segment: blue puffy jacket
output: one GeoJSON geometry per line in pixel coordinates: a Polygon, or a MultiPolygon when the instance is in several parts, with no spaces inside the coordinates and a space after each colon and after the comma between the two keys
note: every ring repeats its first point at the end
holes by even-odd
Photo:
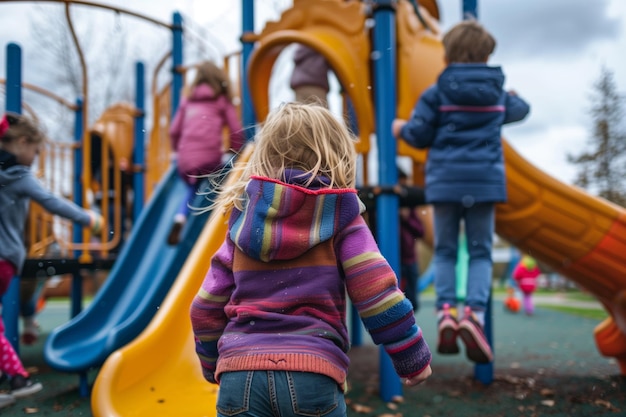
{"type": "Polygon", "coordinates": [[[507,197],[504,160],[501,139],[501,125],[521,120],[529,113],[529,106],[524,100],[503,90],[504,75],[500,67],[491,67],[484,64],[450,64],[440,75],[436,84],[427,89],[420,98],[407,124],[402,129],[399,135],[416,148],[429,148],[426,170],[425,198],[428,203],[460,202],[468,205],[481,202],[505,202],[507,197]]]}

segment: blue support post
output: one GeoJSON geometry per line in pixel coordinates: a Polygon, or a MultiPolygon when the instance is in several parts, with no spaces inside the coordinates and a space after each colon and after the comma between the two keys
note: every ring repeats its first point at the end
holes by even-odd
{"type": "MultiPolygon", "coordinates": [[[[494,377],[494,363],[491,362],[486,364],[476,364],[474,368],[474,375],[475,379],[486,385],[492,384],[494,377]]],[[[487,339],[494,354],[494,362],[495,360],[495,350],[493,340],[493,324],[492,313],[493,309],[492,302],[492,292],[490,291],[486,312],[485,310],[485,319],[484,332],[487,339]]]]}
{"type": "MultiPolygon", "coordinates": [[[[352,346],[361,346],[363,342],[363,325],[357,309],[352,303],[351,305],[351,319],[350,323],[351,343],[352,346]]],[[[351,130],[356,137],[359,137],[359,132],[356,114],[352,101],[347,95],[344,101],[347,108],[348,124],[351,130]]]]}
{"type": "MultiPolygon", "coordinates": [[[[88,139],[83,137],[84,126],[83,123],[83,111],[84,113],[83,99],[79,98],[76,102],[77,110],[75,111],[74,132],[74,142],[77,145],[74,150],[74,176],[73,180],[74,198],[74,202],[82,207],[83,184],[81,180],[83,169],[83,160],[82,141],[88,139]]],[[[82,275],[78,272],[74,272],[73,275],[71,293],[71,317],[77,316],[82,310],[82,288],[83,280],[82,275]]],[[[74,221],[73,226],[73,234],[72,238],[74,243],[78,243],[82,241],[82,225],[74,221]]],[[[74,251],[74,257],[80,257],[80,251],[74,251]]]]}
{"type": "MultiPolygon", "coordinates": [[[[81,180],[84,162],[83,158],[82,141],[88,139],[83,137],[84,128],[83,119],[83,114],[84,110],[83,99],[79,98],[76,101],[76,106],[74,126],[74,141],[77,145],[74,150],[74,178],[73,176],[74,202],[82,206],[83,184],[81,180]]],[[[83,303],[83,278],[79,271],[72,274],[71,301],[71,318],[75,317],[82,311],[83,303]]],[[[86,372],[79,372],[79,396],[88,398],[90,389],[86,372]]],[[[73,224],[73,242],[77,243],[82,241],[82,225],[75,222],[73,224]]],[[[81,251],[74,251],[74,256],[79,257],[81,251]]]]}
{"type": "MultiPolygon", "coordinates": [[[[6,94],[5,106],[7,111],[22,114],[22,58],[21,47],[15,43],[8,43],[6,51],[6,86],[5,90],[6,94]]],[[[5,335],[14,348],[17,354],[19,354],[18,322],[20,307],[20,276],[15,276],[11,281],[2,301],[2,314],[5,320],[5,335]]]]}
{"type": "MultiPolygon", "coordinates": [[[[377,128],[378,160],[379,182],[382,187],[396,185],[398,178],[396,163],[397,145],[391,131],[391,124],[396,115],[396,47],[395,0],[376,0],[374,10],[373,61],[374,79],[375,119],[377,128]]],[[[381,194],[377,199],[377,220],[376,224],[377,236],[382,254],[388,261],[398,276],[400,276],[399,241],[399,226],[398,222],[399,202],[398,196],[390,194],[381,194]]],[[[384,401],[389,401],[395,396],[402,395],[402,384],[396,373],[389,357],[381,345],[380,350],[380,395],[384,401]]]]}
{"type": "Polygon", "coordinates": [[[463,0],[462,9],[463,7],[462,13],[463,19],[478,19],[477,0],[463,0]]]}
{"type": "Polygon", "coordinates": [[[171,115],[174,116],[177,110],[183,85],[183,76],[179,69],[183,64],[183,36],[182,17],[180,13],[176,12],[173,15],[173,22],[172,33],[173,37],[172,54],[172,78],[171,101],[171,115]]]}
{"type": "MultiPolygon", "coordinates": [[[[493,362],[486,364],[476,364],[474,368],[474,378],[484,384],[488,385],[492,383],[494,378],[494,367],[493,362]]],[[[492,313],[493,309],[492,302],[492,294],[490,290],[489,298],[485,315],[485,320],[484,329],[485,335],[490,345],[495,357],[495,350],[493,340],[493,320],[492,313]]],[[[463,0],[463,14],[462,16],[464,20],[478,18],[477,0],[463,0]]]]}
{"type": "MultiPolygon", "coordinates": [[[[249,86],[249,81],[247,76],[247,72],[249,60],[251,54],[254,46],[253,42],[242,39],[242,54],[241,83],[241,94],[242,122],[247,140],[250,140],[254,135],[253,127],[256,122],[256,117],[252,103],[249,86]]],[[[250,33],[254,33],[254,0],[242,0],[242,30],[243,34],[250,33]]]]}
{"type": "Polygon", "coordinates": [[[134,140],[133,163],[135,169],[133,173],[133,188],[134,192],[133,213],[133,224],[135,224],[143,208],[145,191],[145,162],[144,164],[145,154],[144,146],[145,138],[145,71],[143,62],[136,62],[136,80],[135,107],[137,112],[134,118],[134,140]]]}

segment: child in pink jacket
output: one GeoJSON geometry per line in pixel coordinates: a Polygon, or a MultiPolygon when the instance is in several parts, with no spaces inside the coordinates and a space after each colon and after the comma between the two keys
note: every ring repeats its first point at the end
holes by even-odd
{"type": "Polygon", "coordinates": [[[513,271],[513,277],[517,283],[523,295],[523,304],[526,315],[532,315],[534,311],[532,296],[537,286],[537,278],[541,272],[535,259],[528,255],[524,255],[513,271]]]}
{"type": "Polygon", "coordinates": [[[236,152],[240,150],[245,140],[240,121],[233,103],[232,105],[228,76],[212,62],[207,61],[198,65],[196,76],[180,103],[178,110],[170,126],[172,149],[177,155],[178,172],[189,187],[188,197],[183,201],[176,215],[167,242],[173,245],[178,243],[180,234],[190,210],[189,204],[193,201],[201,177],[213,173],[223,166],[222,160],[227,151],[224,146],[222,132],[225,126],[230,130],[230,150],[236,152]]]}

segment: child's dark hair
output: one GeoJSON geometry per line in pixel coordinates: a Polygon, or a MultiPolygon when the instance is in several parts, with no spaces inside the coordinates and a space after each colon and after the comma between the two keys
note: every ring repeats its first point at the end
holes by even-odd
{"type": "Polygon", "coordinates": [[[446,33],[443,38],[443,43],[445,50],[445,55],[448,63],[486,63],[489,57],[495,49],[496,43],[495,39],[481,24],[474,20],[466,20],[457,24],[446,33]]]}
{"type": "Polygon", "coordinates": [[[26,137],[29,142],[38,143],[43,142],[45,138],[36,122],[27,116],[11,112],[7,112],[0,121],[0,147],[4,144],[10,143],[21,137],[26,137]]]}
{"type": "Polygon", "coordinates": [[[192,90],[197,86],[201,84],[206,84],[210,86],[217,96],[224,95],[230,100],[232,99],[230,88],[230,83],[228,77],[223,70],[211,61],[204,61],[196,66],[196,74],[194,79],[190,86],[190,90],[192,90]]]}

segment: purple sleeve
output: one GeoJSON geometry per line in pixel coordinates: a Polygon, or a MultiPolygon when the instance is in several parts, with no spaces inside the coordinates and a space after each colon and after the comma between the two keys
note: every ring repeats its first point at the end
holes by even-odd
{"type": "Polygon", "coordinates": [[[411,304],[398,287],[398,280],[393,270],[379,251],[375,241],[364,220],[360,216],[336,238],[336,248],[338,260],[344,271],[347,291],[352,302],[359,313],[365,327],[376,344],[382,345],[390,357],[399,376],[407,378],[420,374],[430,363],[432,356],[421,330],[416,323],[411,304]]]}
{"type": "Polygon", "coordinates": [[[197,294],[191,304],[190,315],[196,348],[196,352],[200,360],[204,377],[211,383],[216,383],[214,374],[218,357],[218,350],[217,345],[227,323],[228,319],[225,313],[224,308],[229,301],[234,287],[232,268],[234,246],[231,239],[227,238],[211,260],[210,268],[197,294]]]}

